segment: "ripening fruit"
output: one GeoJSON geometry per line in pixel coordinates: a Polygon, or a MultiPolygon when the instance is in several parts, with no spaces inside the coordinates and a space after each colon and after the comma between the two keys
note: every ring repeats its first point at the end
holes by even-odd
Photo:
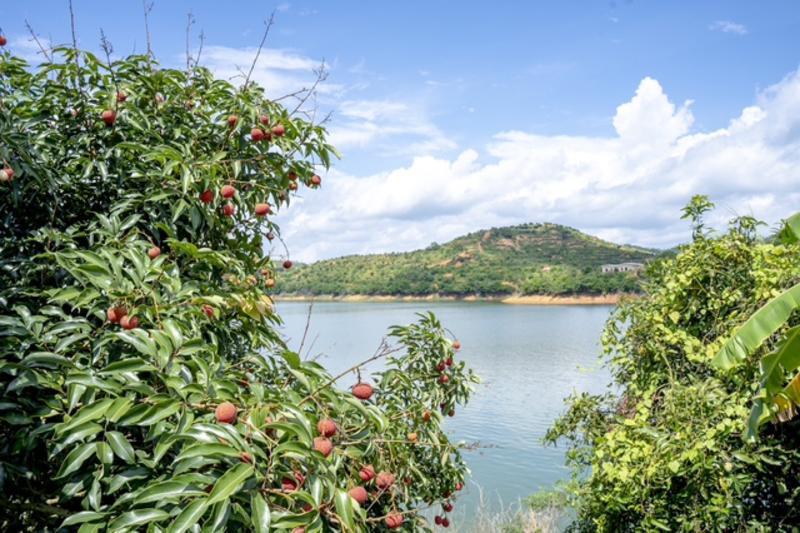
{"type": "Polygon", "coordinates": [[[322,419],[318,421],[317,427],[319,434],[325,437],[331,437],[335,435],[337,431],[336,423],[332,420],[328,419],[322,419]]]}
{"type": "Polygon", "coordinates": [[[395,476],[391,473],[383,471],[377,475],[376,480],[376,486],[381,490],[385,490],[389,488],[394,484],[395,480],[395,476]]]}
{"type": "Polygon", "coordinates": [[[448,416],[450,417],[454,417],[455,413],[456,412],[452,409],[448,412],[448,416]]]}
{"type": "Polygon", "coordinates": [[[232,129],[235,128],[238,122],[238,116],[236,115],[230,115],[227,120],[228,127],[232,129]]]}
{"type": "Polygon", "coordinates": [[[293,171],[290,171],[287,176],[290,181],[296,181],[298,178],[297,174],[293,171]]]}
{"type": "Polygon", "coordinates": [[[451,366],[453,365],[453,361],[452,357],[448,357],[445,361],[446,366],[450,367],[451,366]]]}
{"type": "Polygon", "coordinates": [[[288,477],[282,479],[281,486],[283,491],[290,492],[297,490],[298,484],[296,480],[288,477]]]}
{"type": "Polygon", "coordinates": [[[442,517],[436,515],[434,519],[435,524],[437,525],[441,525],[441,523],[442,517]]]}
{"type": "Polygon", "coordinates": [[[321,177],[317,175],[313,175],[311,179],[312,186],[317,187],[321,185],[321,177]]]}
{"type": "Polygon", "coordinates": [[[288,186],[289,190],[294,191],[298,190],[298,186],[296,182],[292,181],[293,182],[290,182],[288,186]]]}
{"type": "Polygon", "coordinates": [[[106,110],[102,112],[101,118],[107,126],[111,126],[115,124],[116,118],[116,112],[112,110],[106,110]]]}
{"type": "Polygon", "coordinates": [[[324,457],[328,457],[331,453],[333,449],[333,445],[331,441],[327,438],[323,437],[316,437],[313,442],[313,446],[315,450],[320,452],[324,457]]]}
{"type": "Polygon", "coordinates": [[[266,238],[270,241],[274,240],[275,236],[273,232],[269,232],[266,234],[266,238]]]}
{"type": "Polygon", "coordinates": [[[214,309],[211,305],[207,304],[202,305],[202,310],[206,316],[211,320],[214,316],[214,309]]]}
{"type": "Polygon", "coordinates": [[[7,39],[4,35],[0,35],[0,46],[5,46],[7,43],[7,39]]]}
{"type": "Polygon", "coordinates": [[[283,268],[287,270],[291,268],[293,264],[291,260],[285,260],[283,263],[283,268]]]}
{"type": "Polygon", "coordinates": [[[255,215],[258,217],[263,217],[270,213],[271,211],[270,207],[268,204],[264,203],[258,203],[255,207],[255,215]]]}
{"type": "Polygon", "coordinates": [[[148,257],[152,260],[156,259],[161,253],[161,249],[157,246],[152,246],[148,251],[148,257]]]}
{"type": "Polygon", "coordinates": [[[273,278],[268,278],[265,280],[265,284],[267,288],[272,288],[274,287],[276,282],[275,281],[273,278]]]}
{"type": "Polygon", "coordinates": [[[131,330],[137,328],[139,324],[138,318],[134,316],[133,317],[126,315],[119,319],[119,323],[122,328],[126,330],[131,330]]]}
{"type": "Polygon", "coordinates": [[[445,373],[438,378],[438,381],[440,384],[444,384],[448,382],[449,380],[449,378],[445,373]]]}
{"type": "Polygon", "coordinates": [[[126,101],[128,96],[127,95],[127,94],[121,91],[118,91],[116,95],[116,99],[118,103],[122,103],[126,101]]]}
{"type": "Polygon", "coordinates": [[[11,178],[10,178],[6,169],[0,169],[0,182],[4,183],[7,182],[11,181],[11,178]]]}
{"type": "Polygon", "coordinates": [[[461,344],[460,341],[456,340],[452,342],[452,345],[453,349],[457,351],[461,348],[461,344]]]}
{"type": "Polygon", "coordinates": [[[268,125],[269,123],[269,116],[265,114],[262,114],[259,118],[260,123],[263,125],[268,125]]]}
{"type": "Polygon", "coordinates": [[[254,462],[253,458],[251,454],[247,452],[242,452],[239,457],[241,462],[245,463],[250,464],[252,465],[254,462]]]}
{"type": "Polygon", "coordinates": [[[445,517],[443,517],[440,525],[444,528],[448,528],[450,524],[448,519],[445,517]]]}
{"type": "Polygon", "coordinates": [[[413,432],[412,432],[407,435],[407,439],[411,442],[413,443],[417,442],[418,438],[418,437],[417,433],[413,432]]]}
{"type": "Polygon", "coordinates": [[[236,188],[230,185],[225,185],[221,188],[220,192],[222,197],[226,199],[230,199],[231,198],[236,194],[236,188]]]}
{"type": "Polygon", "coordinates": [[[7,166],[3,168],[3,170],[7,176],[9,181],[12,181],[15,175],[15,172],[13,168],[7,166]]]}
{"type": "Polygon", "coordinates": [[[450,512],[453,510],[453,506],[451,503],[447,502],[442,504],[442,507],[445,512],[450,512]]]}
{"type": "Polygon", "coordinates": [[[352,394],[357,398],[361,400],[369,400],[374,392],[372,386],[366,383],[357,383],[352,389],[352,394]]]}
{"type": "Polygon", "coordinates": [[[265,135],[264,131],[259,128],[253,128],[251,131],[251,140],[254,142],[259,142],[263,140],[265,136],[265,135]]]}
{"type": "Polygon", "coordinates": [[[385,522],[386,526],[390,529],[396,529],[402,526],[404,519],[403,515],[399,513],[395,512],[391,512],[385,517],[385,522]]]}
{"type": "Polygon", "coordinates": [[[368,498],[368,494],[365,488],[361,486],[358,486],[351,489],[348,493],[350,496],[352,498],[362,506],[365,504],[368,498]]]}
{"type": "Polygon", "coordinates": [[[201,201],[205,204],[209,204],[213,202],[214,196],[214,192],[211,190],[206,190],[201,193],[199,197],[201,201]]]}
{"type": "Polygon", "coordinates": [[[425,412],[424,410],[422,417],[423,421],[428,422],[431,420],[431,415],[430,411],[426,410],[425,412]]]}
{"type": "Polygon", "coordinates": [[[231,203],[227,203],[223,206],[222,210],[224,216],[228,216],[229,217],[234,215],[236,210],[235,206],[231,203]]]}
{"type": "Polygon", "coordinates": [[[285,129],[283,125],[282,124],[278,124],[271,129],[272,133],[276,136],[281,137],[285,135],[285,129]]]}
{"type": "Polygon", "coordinates": [[[458,482],[455,486],[455,490],[457,491],[461,491],[463,488],[463,484],[460,482],[458,482]]]}
{"type": "Polygon", "coordinates": [[[233,404],[229,402],[224,402],[219,404],[215,410],[215,415],[217,423],[232,424],[236,421],[238,411],[237,407],[233,404]]]}
{"type": "Polygon", "coordinates": [[[375,476],[375,472],[374,467],[370,464],[371,465],[366,465],[361,468],[359,472],[359,476],[362,481],[367,482],[371,481],[375,476]]]}
{"type": "Polygon", "coordinates": [[[437,364],[436,368],[439,372],[443,372],[444,371],[446,367],[446,363],[443,361],[442,361],[437,364]]]}
{"type": "Polygon", "coordinates": [[[127,315],[127,310],[123,307],[117,306],[119,307],[112,307],[107,310],[107,316],[110,322],[115,323],[119,323],[121,319],[127,315]]]}

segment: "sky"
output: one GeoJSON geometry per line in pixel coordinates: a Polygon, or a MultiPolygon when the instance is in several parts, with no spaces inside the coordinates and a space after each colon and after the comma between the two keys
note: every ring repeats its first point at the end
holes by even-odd
{"type": "MultiPolygon", "coordinates": [[[[253,77],[275,98],[307,85],[313,78],[313,69],[324,62],[330,73],[315,100],[321,114],[330,111],[329,138],[342,154],[317,191],[304,191],[278,219],[293,260],[309,261],[349,254],[412,250],[488,227],[542,221],[566,224],[614,242],[666,248],[690,239],[688,224],[680,219],[680,209],[695,194],[708,194],[718,207],[710,221],[720,227],[733,216],[753,215],[773,225],[798,210],[800,199],[800,4],[796,1],[512,1],[296,2],[155,0],[149,17],[154,51],[164,65],[183,65],[187,13],[193,13],[192,50],[202,29],[206,38],[201,63],[228,79],[250,64],[269,13],[275,11],[275,23],[253,77]]],[[[119,54],[145,50],[145,34],[141,0],[73,0],[80,46],[95,49],[102,28],[119,54]]],[[[25,21],[47,42],[64,43],[70,40],[67,0],[0,3],[0,25],[12,49],[35,60],[37,51],[26,29],[25,21]]]]}

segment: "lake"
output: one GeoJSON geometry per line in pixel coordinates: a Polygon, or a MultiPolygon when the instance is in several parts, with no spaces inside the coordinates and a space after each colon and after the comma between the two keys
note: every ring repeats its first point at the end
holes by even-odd
{"type": "MultiPolygon", "coordinates": [[[[463,345],[458,357],[464,359],[482,378],[469,405],[447,420],[445,428],[452,439],[482,443],[482,450],[463,452],[473,475],[460,495],[453,518],[465,532],[480,502],[491,514],[506,509],[532,493],[569,476],[563,460],[563,448],[543,447],[541,440],[554,418],[564,411],[563,398],[573,391],[602,392],[610,379],[598,361],[600,335],[612,306],[524,306],[477,302],[400,302],[384,303],[319,302],[314,304],[303,354],[310,347],[310,356],[321,355],[319,361],[333,373],[341,372],[373,354],[390,325],[407,324],[415,320],[415,312],[432,310],[463,345]]],[[[285,322],[283,331],[293,349],[297,349],[305,328],[309,307],[307,302],[278,302],[277,310],[285,322]]],[[[342,385],[350,385],[353,380],[344,377],[342,385]]]]}

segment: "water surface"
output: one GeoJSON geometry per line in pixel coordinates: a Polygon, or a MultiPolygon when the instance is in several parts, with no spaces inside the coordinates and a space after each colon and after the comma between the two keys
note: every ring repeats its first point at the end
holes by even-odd
{"type": "MultiPolygon", "coordinates": [[[[608,306],[522,306],[477,302],[400,302],[384,303],[319,302],[314,303],[303,354],[320,355],[320,361],[333,373],[341,372],[373,354],[390,325],[407,324],[415,320],[415,313],[431,310],[463,344],[459,355],[483,378],[469,405],[446,421],[446,429],[453,439],[481,443],[485,448],[464,454],[473,475],[467,487],[460,496],[455,516],[462,530],[469,530],[468,525],[482,495],[488,509],[495,512],[568,476],[563,459],[563,449],[543,446],[541,440],[550,424],[564,409],[563,398],[573,391],[601,392],[608,382],[608,375],[598,364],[600,334],[612,308],[608,306]]],[[[285,321],[284,332],[292,348],[297,349],[306,326],[309,304],[300,302],[277,302],[277,310],[285,321]]],[[[343,378],[343,387],[354,381],[343,378]]]]}

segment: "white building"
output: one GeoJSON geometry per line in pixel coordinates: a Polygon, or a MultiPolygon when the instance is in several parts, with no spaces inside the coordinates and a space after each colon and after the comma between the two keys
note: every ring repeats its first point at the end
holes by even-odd
{"type": "Polygon", "coordinates": [[[629,272],[638,272],[644,268],[644,264],[635,262],[624,262],[626,263],[612,264],[605,264],[601,266],[601,271],[604,273],[629,272]]]}

